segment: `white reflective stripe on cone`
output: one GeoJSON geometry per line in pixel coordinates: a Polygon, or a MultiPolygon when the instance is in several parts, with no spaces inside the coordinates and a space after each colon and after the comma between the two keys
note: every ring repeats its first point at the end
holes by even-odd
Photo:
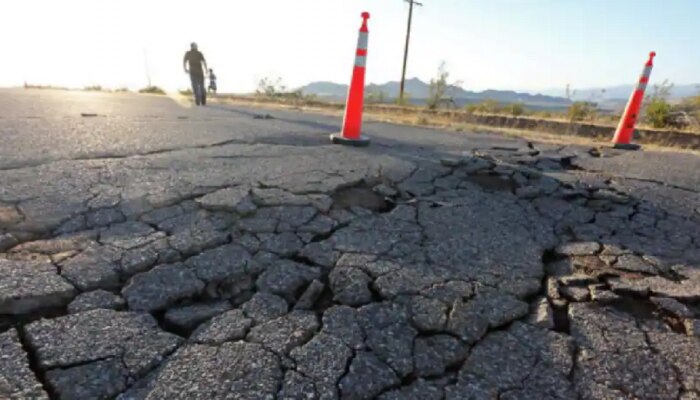
{"type": "Polygon", "coordinates": [[[637,87],[637,90],[645,91],[647,87],[647,83],[639,83],[637,87]]]}
{"type": "Polygon", "coordinates": [[[355,65],[355,67],[366,67],[367,57],[365,56],[356,56],[355,65]]]}
{"type": "Polygon", "coordinates": [[[359,36],[357,48],[359,49],[366,50],[368,47],[368,33],[362,32],[361,31],[359,36]]]}

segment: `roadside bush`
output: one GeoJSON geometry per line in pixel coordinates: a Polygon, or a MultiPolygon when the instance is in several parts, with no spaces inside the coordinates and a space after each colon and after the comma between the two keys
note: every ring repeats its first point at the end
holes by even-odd
{"type": "Polygon", "coordinates": [[[427,100],[427,107],[431,110],[436,110],[442,104],[455,104],[454,99],[450,98],[451,91],[455,88],[461,86],[462,82],[457,82],[449,83],[448,80],[450,74],[446,68],[446,63],[443,61],[439,66],[437,75],[435,78],[431,79],[429,92],[429,96],[427,100]]]}
{"type": "Polygon", "coordinates": [[[695,128],[700,128],[700,95],[692,97],[688,100],[689,108],[688,112],[695,120],[693,124],[695,128]]]}
{"type": "Polygon", "coordinates": [[[587,120],[595,118],[596,110],[596,105],[592,103],[588,102],[581,101],[577,101],[572,103],[568,110],[568,118],[571,122],[575,122],[587,120]]]}
{"type": "Polygon", "coordinates": [[[505,112],[515,117],[524,115],[525,114],[525,110],[524,106],[520,103],[514,103],[507,105],[504,109],[505,112]]]}
{"type": "Polygon", "coordinates": [[[96,91],[100,92],[104,90],[103,89],[102,86],[98,85],[90,85],[92,86],[87,86],[83,88],[83,91],[96,91]]]}
{"type": "Polygon", "coordinates": [[[304,100],[307,101],[312,102],[319,101],[318,96],[315,94],[303,94],[300,88],[299,90],[297,90],[301,95],[304,100]]]}
{"type": "Polygon", "coordinates": [[[139,93],[149,94],[164,95],[167,93],[164,90],[159,87],[155,86],[148,86],[146,87],[141,89],[140,88],[139,93]]]}
{"type": "Polygon", "coordinates": [[[382,91],[371,91],[367,93],[366,98],[366,102],[374,104],[379,104],[386,103],[386,96],[384,92],[382,91]]]}
{"type": "Polygon", "coordinates": [[[660,98],[655,98],[648,103],[646,107],[646,121],[655,128],[662,128],[666,126],[668,121],[668,118],[671,112],[671,107],[669,103],[664,99],[660,98]]]}
{"type": "Polygon", "coordinates": [[[469,104],[465,106],[466,111],[470,113],[488,113],[492,114],[500,112],[501,110],[500,104],[494,100],[487,99],[479,103],[473,104],[469,104]]]}
{"type": "Polygon", "coordinates": [[[700,111],[700,95],[690,98],[689,102],[694,109],[695,108],[696,111],[700,111]]]}
{"type": "Polygon", "coordinates": [[[430,89],[429,96],[427,101],[427,105],[429,109],[433,110],[437,109],[438,106],[446,94],[448,86],[447,80],[449,76],[449,72],[446,69],[446,64],[443,62],[439,65],[437,77],[430,80],[430,89]]]}
{"type": "Polygon", "coordinates": [[[310,94],[304,94],[301,88],[293,90],[289,90],[286,85],[282,82],[281,78],[271,78],[267,77],[260,80],[256,89],[255,95],[261,98],[270,100],[273,99],[284,104],[292,104],[297,106],[310,104],[318,100],[316,95],[310,94]]]}
{"type": "Polygon", "coordinates": [[[652,93],[645,98],[645,121],[653,127],[656,128],[663,128],[667,126],[672,109],[670,104],[667,100],[674,85],[667,80],[665,80],[660,84],[654,85],[652,93]]]}
{"type": "Polygon", "coordinates": [[[24,88],[27,89],[32,89],[53,90],[60,90],[69,91],[72,90],[66,87],[47,85],[43,85],[33,84],[25,82],[24,84],[24,88]]]}
{"type": "Polygon", "coordinates": [[[261,96],[273,97],[277,97],[281,96],[287,92],[287,89],[280,78],[273,78],[265,77],[260,80],[257,87],[256,91],[256,95],[261,96]]]}
{"type": "Polygon", "coordinates": [[[193,94],[193,93],[192,89],[189,88],[184,90],[179,90],[179,93],[184,96],[192,96],[193,94]]]}
{"type": "Polygon", "coordinates": [[[115,92],[118,93],[123,93],[130,92],[130,90],[126,87],[122,87],[115,89],[115,92]]]}
{"type": "Polygon", "coordinates": [[[304,99],[305,97],[302,90],[300,89],[296,89],[296,90],[285,92],[281,94],[282,96],[297,100],[304,99]]]}
{"type": "Polygon", "coordinates": [[[396,98],[395,103],[400,106],[407,106],[411,104],[411,100],[410,102],[411,97],[410,93],[406,92],[404,92],[404,94],[403,98],[399,97],[396,98]]]}

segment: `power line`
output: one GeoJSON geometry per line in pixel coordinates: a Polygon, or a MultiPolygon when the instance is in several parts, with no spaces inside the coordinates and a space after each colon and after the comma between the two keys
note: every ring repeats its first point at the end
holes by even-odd
{"type": "Polygon", "coordinates": [[[403,0],[409,3],[409,11],[408,22],[403,63],[402,75],[401,79],[400,88],[399,101],[403,102],[404,97],[405,85],[405,79],[406,73],[409,48],[411,29],[412,23],[413,5],[422,6],[424,5],[414,0],[403,0]]]}

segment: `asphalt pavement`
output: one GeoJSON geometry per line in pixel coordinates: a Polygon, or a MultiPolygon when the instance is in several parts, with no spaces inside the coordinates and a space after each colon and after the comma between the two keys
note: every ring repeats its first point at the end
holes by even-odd
{"type": "Polygon", "coordinates": [[[195,108],[182,99],[131,94],[5,89],[0,90],[0,399],[683,399],[700,399],[700,157],[689,153],[617,150],[532,142],[480,132],[453,132],[372,122],[364,125],[371,147],[356,148],[331,145],[328,135],[340,131],[340,118],[293,111],[214,104],[195,108]]]}

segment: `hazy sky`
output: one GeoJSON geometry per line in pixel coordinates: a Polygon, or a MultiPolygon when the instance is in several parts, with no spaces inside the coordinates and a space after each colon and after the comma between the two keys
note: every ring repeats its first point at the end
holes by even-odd
{"type": "MultiPolygon", "coordinates": [[[[146,64],[153,83],[170,89],[187,87],[188,80],[181,67],[182,56],[191,41],[196,41],[219,77],[221,91],[252,91],[261,77],[280,76],[290,88],[316,80],[349,81],[361,11],[371,11],[368,79],[373,82],[399,80],[408,5],[400,0],[4,0],[0,17],[0,36],[4,47],[0,70],[0,86],[17,85],[26,82],[78,87],[92,84],[137,88],[146,85],[146,64]]],[[[434,75],[440,60],[445,60],[454,78],[464,81],[464,87],[471,90],[496,89],[536,90],[571,85],[576,88],[634,83],[650,49],[659,52],[652,80],[667,78],[678,84],[700,82],[700,53],[697,42],[700,37],[700,0],[423,0],[425,7],[416,9],[408,75],[428,79],[434,75]]]]}

